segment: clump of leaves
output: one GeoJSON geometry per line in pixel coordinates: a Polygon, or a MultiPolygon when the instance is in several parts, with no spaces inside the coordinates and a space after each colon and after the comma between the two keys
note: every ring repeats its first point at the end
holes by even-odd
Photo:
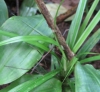
{"type": "MultiPolygon", "coordinates": [[[[0,92],[90,92],[99,92],[100,90],[100,71],[93,68],[93,66],[88,64],[84,65],[82,65],[82,63],[91,62],[95,60],[100,60],[100,53],[95,56],[87,58],[86,57],[87,54],[96,54],[91,52],[90,51],[99,40],[100,38],[100,29],[99,29],[87,40],[86,40],[89,35],[100,20],[100,11],[97,12],[97,13],[91,21],[89,24],[90,19],[99,1],[100,0],[94,0],[94,1],[88,13],[83,22],[82,23],[82,19],[84,12],[86,6],[87,0],[80,0],[74,19],[72,21],[68,34],[66,41],[66,43],[74,53],[75,55],[71,61],[68,60],[65,54],[61,45],[54,38],[54,34],[50,28],[48,26],[45,19],[44,19],[42,15],[15,16],[8,19],[1,25],[0,30],[0,53],[1,51],[0,60],[0,85],[11,83],[9,86],[1,90],[0,92]],[[26,71],[27,72],[41,59],[45,51],[49,52],[51,50],[51,55],[52,55],[51,60],[51,68],[49,72],[44,75],[45,74],[34,74],[34,73],[26,75],[26,71]],[[55,51],[50,49],[53,46],[57,46],[61,52],[62,54],[62,58],[60,58],[56,55],[55,51]],[[68,77],[70,76],[72,72],[74,72],[74,76],[72,78],[68,77]]],[[[24,5],[23,7],[31,7],[28,9],[34,8],[31,3],[31,6],[24,5]]],[[[28,0],[25,0],[23,3],[27,1],[28,0]]]]}

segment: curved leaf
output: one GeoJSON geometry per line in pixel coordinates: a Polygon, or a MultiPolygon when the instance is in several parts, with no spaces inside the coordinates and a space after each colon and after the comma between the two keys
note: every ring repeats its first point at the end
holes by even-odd
{"type": "MultiPolygon", "coordinates": [[[[44,43],[48,42],[46,43],[51,43],[58,46],[56,41],[51,38],[45,36],[41,36],[38,35],[34,36],[19,36],[11,38],[7,40],[2,41],[0,42],[0,46],[6,45],[12,43],[20,42],[23,41],[28,43],[29,42],[30,44],[30,40],[32,42],[40,42],[42,45],[43,41],[44,43]],[[46,39],[46,40],[45,41],[45,39],[46,39]]],[[[34,45],[36,44],[34,43],[33,43],[34,45]]]]}
{"type": "Polygon", "coordinates": [[[75,67],[75,92],[99,92],[100,90],[100,71],[95,69],[94,69],[92,65],[88,65],[88,64],[83,66],[79,63],[77,63],[75,67]]]}
{"type": "MultiPolygon", "coordinates": [[[[11,44],[4,46],[0,47],[0,55],[1,53],[0,58],[0,85],[8,83],[13,81],[20,77],[24,74],[35,65],[42,56],[43,55],[43,51],[41,51],[41,50],[30,45],[25,43],[14,43],[16,44],[11,44]]],[[[50,28],[48,26],[46,22],[42,16],[36,16],[32,17],[13,17],[9,19],[1,26],[0,30],[5,30],[5,32],[10,32],[16,34],[20,36],[33,35],[39,35],[52,36],[52,32],[50,28]]],[[[0,36],[0,41],[2,41],[10,38],[6,36],[0,36]]]]}

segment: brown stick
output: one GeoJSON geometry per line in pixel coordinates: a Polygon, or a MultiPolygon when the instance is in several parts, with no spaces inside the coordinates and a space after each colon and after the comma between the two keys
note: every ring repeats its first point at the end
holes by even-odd
{"type": "Polygon", "coordinates": [[[48,24],[52,30],[54,30],[55,33],[58,40],[60,44],[61,45],[62,45],[67,55],[66,55],[70,61],[74,56],[74,54],[70,49],[68,45],[67,45],[65,40],[62,35],[58,27],[56,26],[55,25],[53,19],[47,9],[43,1],[44,0],[36,0],[36,2],[41,11],[41,12],[45,18],[48,24]]]}

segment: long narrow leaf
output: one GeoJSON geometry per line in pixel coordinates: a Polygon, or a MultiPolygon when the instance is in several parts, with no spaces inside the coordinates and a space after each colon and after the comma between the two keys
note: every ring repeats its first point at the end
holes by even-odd
{"type": "Polygon", "coordinates": [[[28,92],[37,87],[43,83],[51,78],[60,72],[60,70],[55,70],[53,71],[49,73],[48,73],[42,77],[39,78],[35,80],[31,80],[24,83],[16,87],[9,91],[10,92],[23,92],[24,89],[24,92],[28,92]]]}
{"type": "Polygon", "coordinates": [[[75,16],[73,21],[72,22],[70,29],[68,33],[67,42],[70,48],[72,49],[75,43],[78,33],[79,29],[82,19],[82,18],[86,4],[87,0],[80,0],[78,8],[75,16]]]}
{"type": "Polygon", "coordinates": [[[75,45],[72,51],[75,53],[76,53],[86,39],[89,35],[90,33],[100,20],[100,11],[99,11],[91,22],[81,36],[75,45]]]}
{"type": "MultiPolygon", "coordinates": [[[[84,44],[78,52],[77,56],[78,55],[82,53],[90,52],[91,50],[96,44],[100,39],[100,29],[96,31],[94,35],[93,33],[93,37],[92,35],[84,44]]],[[[83,56],[82,54],[80,58],[84,58],[86,55],[85,53],[83,56]]]]}
{"type": "Polygon", "coordinates": [[[99,1],[100,0],[94,0],[94,1],[86,17],[84,21],[85,22],[83,22],[78,34],[78,40],[80,36],[81,36],[85,29],[93,13],[99,1]]]}
{"type": "Polygon", "coordinates": [[[35,41],[39,42],[39,40],[42,45],[43,42],[47,43],[45,42],[51,43],[55,45],[57,45],[56,41],[55,41],[51,38],[45,36],[41,36],[37,35],[38,36],[19,36],[11,38],[7,40],[3,41],[0,42],[0,46],[12,43],[24,41],[25,42],[30,42],[31,41],[32,43],[32,40],[34,45],[36,44],[34,43],[35,41]],[[46,39],[46,40],[45,41],[45,39],[46,39]]]}
{"type": "Polygon", "coordinates": [[[93,56],[89,58],[84,59],[79,62],[84,63],[92,62],[98,60],[100,60],[100,55],[96,55],[98,56],[93,56]]]}

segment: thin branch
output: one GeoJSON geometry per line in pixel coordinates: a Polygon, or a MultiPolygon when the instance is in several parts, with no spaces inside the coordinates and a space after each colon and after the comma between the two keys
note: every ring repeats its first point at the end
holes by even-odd
{"type": "Polygon", "coordinates": [[[36,68],[43,60],[52,50],[54,47],[52,47],[41,59],[35,66],[35,68],[34,66],[31,72],[32,75],[33,72],[36,68]]]}
{"type": "Polygon", "coordinates": [[[60,44],[61,45],[62,45],[65,51],[65,53],[68,55],[66,55],[70,61],[74,56],[74,54],[70,49],[68,45],[67,45],[65,40],[62,35],[58,27],[54,25],[54,22],[52,17],[51,16],[44,3],[43,0],[36,0],[36,2],[41,11],[41,12],[45,18],[49,26],[53,31],[54,29],[54,33],[55,33],[58,40],[60,44]]]}

